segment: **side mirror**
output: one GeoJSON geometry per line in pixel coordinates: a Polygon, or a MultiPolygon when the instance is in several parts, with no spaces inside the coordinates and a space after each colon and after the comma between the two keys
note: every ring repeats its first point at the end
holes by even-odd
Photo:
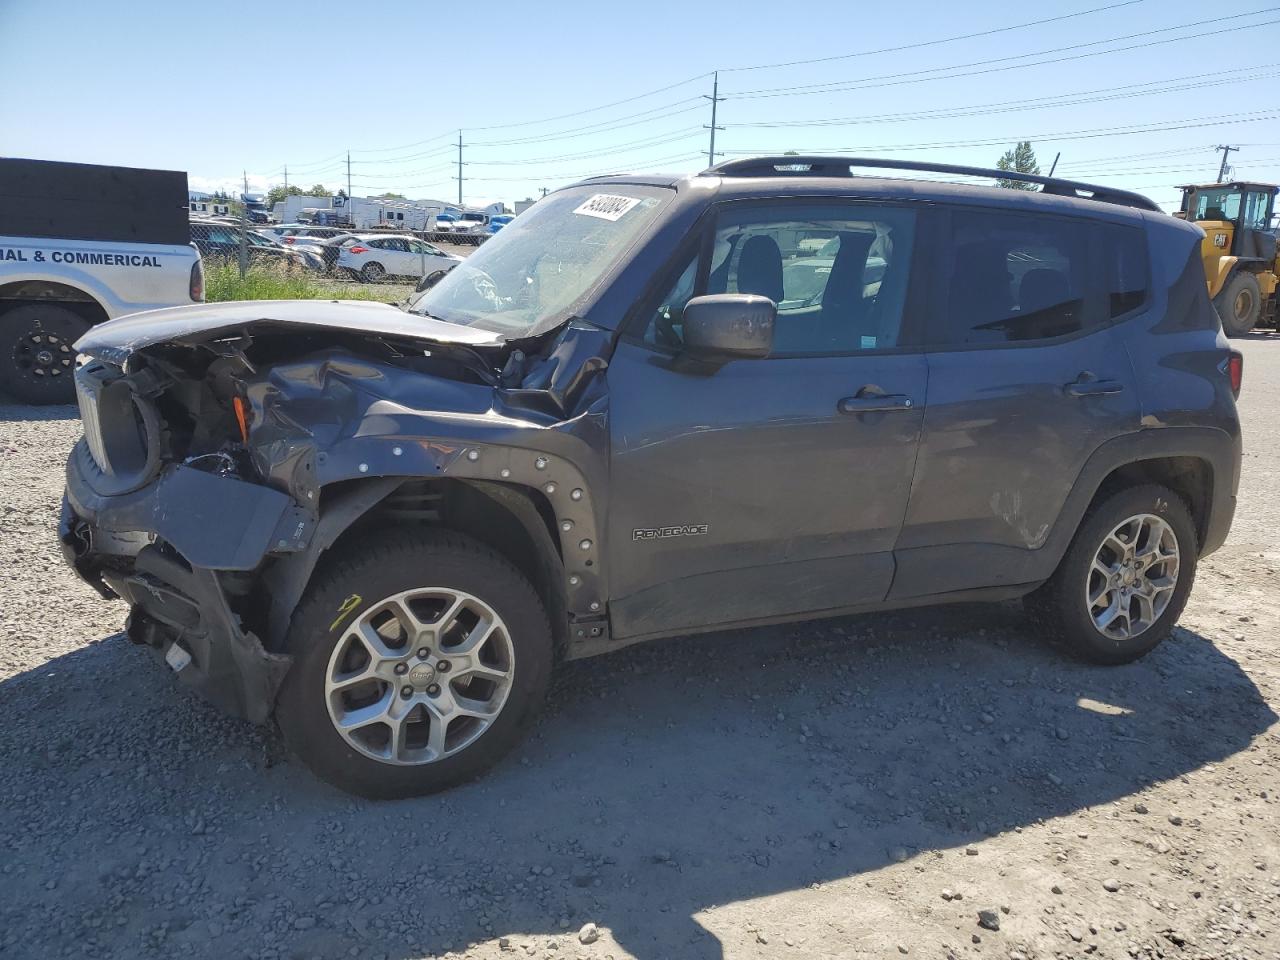
{"type": "Polygon", "coordinates": [[[447,271],[443,270],[437,270],[421,278],[415,289],[415,292],[422,292],[429,289],[439,282],[445,275],[447,271]]]}
{"type": "Polygon", "coordinates": [[[776,305],[767,297],[751,294],[717,294],[696,297],[688,301],[682,312],[683,340],[687,352],[698,359],[711,360],[726,360],[738,358],[760,358],[768,356],[772,350],[776,305]]]}

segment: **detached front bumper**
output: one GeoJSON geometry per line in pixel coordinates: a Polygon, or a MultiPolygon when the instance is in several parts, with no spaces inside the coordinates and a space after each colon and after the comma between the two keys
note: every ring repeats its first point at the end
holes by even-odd
{"type": "Polygon", "coordinates": [[[59,533],[65,557],[76,573],[106,596],[118,595],[132,606],[127,629],[131,640],[154,647],[185,682],[232,715],[263,723],[270,715],[277,690],[290,664],[289,657],[269,652],[233,608],[233,599],[243,605],[247,598],[244,573],[258,570],[271,554],[304,550],[314,528],[313,518],[278,490],[180,465],[168,467],[146,487],[118,496],[101,495],[94,487],[95,467],[82,440],[70,456],[59,533]]]}

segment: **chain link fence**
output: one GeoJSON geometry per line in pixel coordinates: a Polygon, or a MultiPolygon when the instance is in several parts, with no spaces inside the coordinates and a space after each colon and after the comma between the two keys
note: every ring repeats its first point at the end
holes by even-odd
{"type": "Polygon", "coordinates": [[[235,265],[243,278],[252,268],[266,268],[276,273],[302,273],[335,280],[358,280],[366,283],[415,282],[451,267],[489,238],[488,232],[414,231],[377,228],[354,230],[331,226],[255,224],[233,217],[191,218],[190,223],[191,243],[197,248],[206,264],[220,266],[235,265]]]}

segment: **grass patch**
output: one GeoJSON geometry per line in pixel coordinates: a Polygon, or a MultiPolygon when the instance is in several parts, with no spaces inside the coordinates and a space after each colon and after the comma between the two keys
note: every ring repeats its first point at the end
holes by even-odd
{"type": "Polygon", "coordinates": [[[286,265],[251,265],[242,278],[237,263],[217,260],[204,262],[206,302],[291,299],[351,299],[395,303],[405,298],[403,288],[390,285],[379,287],[334,281],[286,265]]]}

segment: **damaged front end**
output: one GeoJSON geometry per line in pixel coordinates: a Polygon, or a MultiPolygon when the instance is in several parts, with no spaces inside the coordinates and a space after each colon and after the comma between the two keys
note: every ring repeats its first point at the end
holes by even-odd
{"type": "Polygon", "coordinates": [[[88,358],[75,375],[85,434],[70,455],[60,533],[67,562],[105,597],[118,596],[131,605],[127,636],[155,648],[182,679],[229,712],[260,723],[268,718],[291,660],[283,645],[289,619],[324,551],[384,500],[398,505],[397,522],[436,522],[486,496],[525,519],[539,543],[543,586],[552,590],[563,633],[599,639],[603,567],[579,543],[597,543],[598,505],[590,495],[603,468],[605,394],[594,373],[604,368],[607,332],[572,322],[536,341],[518,344],[375,304],[283,302],[156,311],[95,329],[77,346],[88,358]],[[572,540],[577,556],[567,562],[561,540],[572,540]]]}

